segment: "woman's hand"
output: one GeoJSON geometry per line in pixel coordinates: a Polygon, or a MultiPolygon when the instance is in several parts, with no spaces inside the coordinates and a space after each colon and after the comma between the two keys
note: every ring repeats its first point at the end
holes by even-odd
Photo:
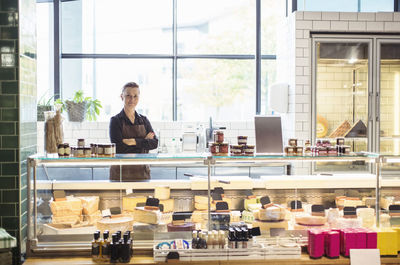
{"type": "Polygon", "coordinates": [[[155,134],[153,133],[155,132],[149,132],[145,137],[145,139],[154,139],[155,134]]]}
{"type": "Polygon", "coordinates": [[[124,144],[129,145],[136,145],[136,140],[133,138],[129,138],[131,139],[124,139],[122,140],[124,144]]]}

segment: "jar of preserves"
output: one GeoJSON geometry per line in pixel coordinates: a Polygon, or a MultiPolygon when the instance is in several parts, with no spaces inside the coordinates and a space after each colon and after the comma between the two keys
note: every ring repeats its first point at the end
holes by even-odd
{"type": "Polygon", "coordinates": [[[84,147],[77,147],[76,150],[76,157],[84,157],[84,147]]]}
{"type": "Polygon", "coordinates": [[[102,144],[98,144],[97,147],[97,156],[99,157],[103,157],[104,153],[104,145],[102,144]]]}
{"type": "Polygon", "coordinates": [[[312,148],[310,147],[305,147],[304,152],[304,156],[312,156],[312,148]]]}
{"type": "Polygon", "coordinates": [[[231,145],[230,150],[231,155],[234,156],[238,156],[242,155],[242,151],[243,151],[242,145],[231,145]]]}
{"type": "Polygon", "coordinates": [[[318,151],[319,156],[326,156],[328,155],[328,151],[326,147],[320,147],[319,146],[318,151]]]}
{"type": "Polygon", "coordinates": [[[238,144],[241,145],[247,145],[247,141],[248,137],[246,136],[239,136],[237,137],[238,141],[238,144]]]}
{"type": "Polygon", "coordinates": [[[85,145],[85,139],[78,139],[77,142],[77,146],[80,147],[84,147],[85,145]]]}
{"type": "Polygon", "coordinates": [[[249,156],[253,156],[254,154],[255,146],[253,145],[246,145],[243,150],[245,155],[249,156]]]}
{"type": "Polygon", "coordinates": [[[112,157],[113,147],[112,149],[112,144],[107,144],[103,145],[103,156],[106,157],[112,157]]]}
{"type": "Polygon", "coordinates": [[[91,157],[91,147],[85,147],[83,148],[84,150],[84,157],[91,157]]]}
{"type": "Polygon", "coordinates": [[[63,157],[64,155],[64,144],[58,144],[57,148],[58,150],[58,155],[59,157],[63,157]]]}
{"type": "Polygon", "coordinates": [[[294,154],[294,148],[291,146],[286,146],[285,149],[285,154],[288,156],[293,156],[294,154]]]}
{"type": "Polygon", "coordinates": [[[307,147],[311,147],[311,145],[310,140],[306,140],[305,143],[305,145],[303,146],[307,147]]]}
{"type": "Polygon", "coordinates": [[[297,146],[295,149],[295,154],[298,156],[302,156],[303,154],[303,147],[297,146]]]}
{"type": "Polygon", "coordinates": [[[214,131],[214,142],[217,143],[223,143],[224,141],[224,135],[223,131],[214,131]]]}
{"type": "Polygon", "coordinates": [[[71,149],[68,143],[64,143],[64,156],[65,156],[69,157],[71,154],[71,149]]]}
{"type": "Polygon", "coordinates": [[[327,148],[328,150],[327,149],[328,156],[337,156],[338,153],[336,147],[331,147],[333,146],[327,148]]]}
{"type": "Polygon", "coordinates": [[[97,144],[91,143],[90,145],[91,151],[91,155],[92,157],[96,157],[97,155],[97,144]]]}
{"type": "Polygon", "coordinates": [[[296,145],[297,147],[297,139],[293,138],[289,139],[288,142],[289,146],[295,147],[296,145]]]}
{"type": "Polygon", "coordinates": [[[214,155],[218,156],[223,156],[228,155],[229,150],[229,146],[228,143],[212,143],[210,147],[210,152],[214,155]]]}

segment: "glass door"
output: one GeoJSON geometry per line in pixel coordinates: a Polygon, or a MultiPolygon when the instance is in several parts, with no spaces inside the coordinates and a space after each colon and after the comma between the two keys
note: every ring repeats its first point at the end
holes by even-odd
{"type": "MultiPolygon", "coordinates": [[[[377,137],[380,141],[377,141],[377,150],[384,155],[391,155],[400,156],[400,40],[384,39],[380,39],[377,41],[378,51],[378,82],[377,113],[378,126],[377,129],[377,137]]],[[[396,173],[400,171],[399,165],[387,163],[383,169],[385,174],[396,173]]]]}
{"type": "MultiPolygon", "coordinates": [[[[372,40],[368,39],[348,39],[326,38],[315,38],[313,42],[314,55],[313,64],[313,73],[314,77],[313,82],[313,119],[315,128],[313,138],[314,142],[323,141],[329,141],[332,145],[336,145],[336,138],[345,138],[345,145],[349,146],[352,152],[369,151],[373,148],[369,137],[372,133],[368,130],[372,128],[372,121],[369,114],[371,111],[369,105],[372,88],[370,74],[371,74],[372,40]]],[[[328,163],[320,164],[316,165],[316,171],[345,171],[357,169],[362,170],[369,170],[365,165],[358,165],[350,164],[344,167],[342,163],[339,167],[334,163],[326,164],[328,163]]]]}

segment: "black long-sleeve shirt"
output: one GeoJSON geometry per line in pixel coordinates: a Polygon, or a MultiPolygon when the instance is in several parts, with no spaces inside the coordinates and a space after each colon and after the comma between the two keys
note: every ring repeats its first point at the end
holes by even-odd
{"type": "Polygon", "coordinates": [[[144,125],[146,131],[146,135],[150,132],[154,132],[152,127],[148,119],[144,116],[139,114],[135,111],[135,120],[133,124],[125,114],[124,109],[120,113],[112,117],[110,121],[109,131],[110,135],[110,141],[116,144],[116,153],[146,153],[150,150],[157,148],[158,144],[158,139],[154,135],[154,139],[134,138],[136,142],[136,145],[127,145],[122,141],[123,139],[122,132],[123,124],[132,125],[144,125]]]}

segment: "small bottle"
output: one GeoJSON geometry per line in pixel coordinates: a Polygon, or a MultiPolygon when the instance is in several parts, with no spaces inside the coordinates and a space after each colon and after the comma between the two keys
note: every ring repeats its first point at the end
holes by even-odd
{"type": "Polygon", "coordinates": [[[192,234],[192,249],[197,249],[198,247],[198,231],[193,231],[192,234]]]}
{"type": "Polygon", "coordinates": [[[77,146],[80,147],[84,147],[85,145],[85,139],[78,139],[77,142],[77,146]]]}
{"type": "Polygon", "coordinates": [[[253,241],[252,228],[249,228],[248,231],[248,239],[247,246],[248,248],[252,248],[253,246],[253,241]]]}
{"type": "Polygon", "coordinates": [[[120,250],[121,250],[120,257],[120,261],[123,263],[129,263],[130,261],[130,245],[129,234],[127,233],[126,232],[123,236],[122,245],[121,243],[120,250]]]}
{"type": "Polygon", "coordinates": [[[119,247],[118,236],[117,234],[113,234],[112,237],[112,244],[110,246],[110,263],[117,263],[119,258],[119,247]]]}
{"type": "Polygon", "coordinates": [[[94,234],[94,238],[91,244],[91,252],[92,260],[97,262],[100,261],[101,261],[101,248],[100,231],[96,231],[94,234]]]}
{"type": "Polygon", "coordinates": [[[103,233],[103,239],[101,251],[102,259],[104,261],[109,261],[110,259],[110,252],[109,254],[110,248],[109,231],[107,230],[106,229],[103,233]]]}
{"type": "Polygon", "coordinates": [[[220,230],[218,234],[219,248],[221,249],[225,249],[225,245],[226,239],[225,232],[224,230],[220,230]]]}
{"type": "Polygon", "coordinates": [[[238,249],[236,248],[241,248],[242,246],[242,242],[241,244],[242,238],[242,232],[240,228],[239,227],[235,227],[235,248],[238,249]]]}
{"type": "Polygon", "coordinates": [[[242,228],[242,248],[248,248],[248,230],[246,228],[242,228]]]}
{"type": "Polygon", "coordinates": [[[207,242],[207,248],[209,249],[213,249],[215,248],[215,244],[213,235],[212,231],[208,231],[207,242]]]}
{"type": "Polygon", "coordinates": [[[233,228],[229,228],[228,241],[228,248],[230,249],[234,249],[235,247],[235,230],[233,228]]]}

